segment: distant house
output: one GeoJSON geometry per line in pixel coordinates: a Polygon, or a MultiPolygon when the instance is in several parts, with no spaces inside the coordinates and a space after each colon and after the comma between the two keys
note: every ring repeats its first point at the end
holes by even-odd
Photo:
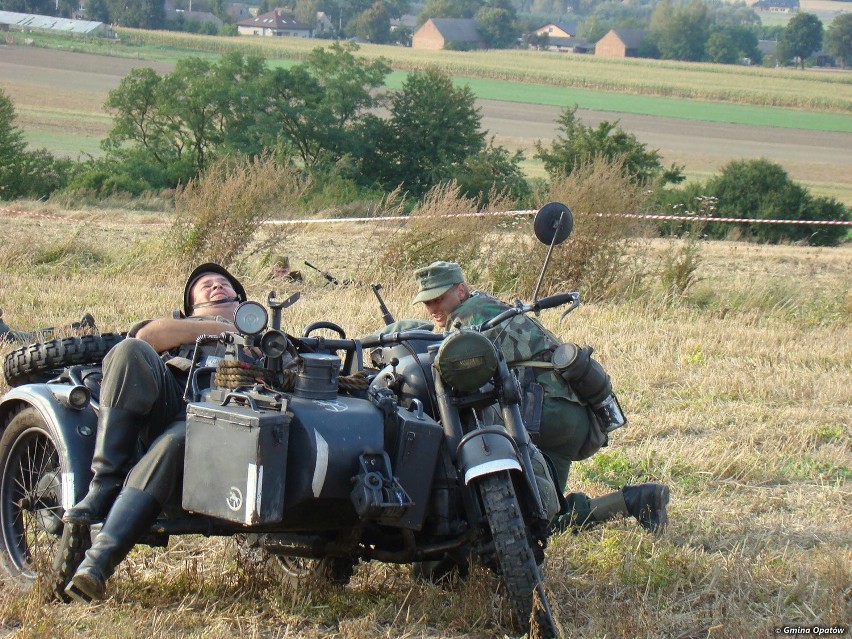
{"type": "Polygon", "coordinates": [[[316,17],[316,24],[315,31],[318,33],[330,33],[334,32],[334,25],[327,13],[319,11],[316,17]]]}
{"type": "Polygon", "coordinates": [[[412,36],[412,48],[435,50],[451,48],[481,48],[484,43],[475,19],[432,18],[422,25],[412,36]]]}
{"type": "Polygon", "coordinates": [[[640,29],[620,29],[618,30],[611,30],[599,40],[595,45],[595,55],[603,57],[638,57],[639,46],[644,42],[647,32],[640,29]]]}
{"type": "Polygon", "coordinates": [[[541,36],[546,35],[552,39],[561,38],[570,38],[575,37],[577,33],[578,24],[575,20],[574,22],[555,22],[549,23],[539,28],[534,31],[535,35],[541,36]]]}
{"type": "Polygon", "coordinates": [[[800,8],[800,4],[799,0],[759,0],[750,6],[751,8],[758,11],[764,11],[780,13],[798,13],[800,8]]]}
{"type": "Polygon", "coordinates": [[[307,25],[297,22],[293,16],[278,9],[254,17],[239,21],[237,25],[239,35],[245,35],[275,37],[281,37],[285,36],[309,38],[313,36],[315,25],[307,25]]]}
{"type": "Polygon", "coordinates": [[[57,17],[4,11],[0,11],[0,30],[42,30],[90,36],[97,36],[114,38],[115,34],[112,30],[101,22],[95,21],[67,19],[57,17]]]}
{"type": "Polygon", "coordinates": [[[586,54],[593,53],[596,45],[584,38],[574,37],[548,37],[546,49],[550,51],[563,52],[568,52],[582,54],[586,54]]]}

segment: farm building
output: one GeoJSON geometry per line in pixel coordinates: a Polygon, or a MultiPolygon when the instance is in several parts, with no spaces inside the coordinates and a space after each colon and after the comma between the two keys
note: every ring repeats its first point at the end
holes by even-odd
{"type": "Polygon", "coordinates": [[[574,37],[548,37],[547,43],[543,48],[550,51],[561,52],[568,52],[582,54],[594,53],[595,44],[584,38],[574,37]]]}
{"type": "Polygon", "coordinates": [[[595,44],[595,55],[605,57],[638,57],[638,53],[639,47],[645,39],[647,31],[639,29],[620,29],[618,30],[611,30],[595,44]]]}
{"type": "Polygon", "coordinates": [[[102,22],[69,19],[56,17],[5,11],[0,11],[0,30],[17,30],[21,31],[32,30],[58,31],[64,33],[68,33],[88,36],[115,37],[114,32],[102,22]]]}
{"type": "Polygon", "coordinates": [[[483,41],[478,29],[476,21],[472,19],[433,18],[424,23],[412,36],[412,48],[435,50],[469,48],[478,48],[483,46],[483,41]]]}
{"type": "Polygon", "coordinates": [[[285,36],[311,38],[315,27],[297,22],[293,16],[285,13],[279,9],[237,22],[238,32],[241,35],[266,36],[277,37],[285,36]]]}
{"type": "Polygon", "coordinates": [[[559,38],[572,38],[576,36],[577,32],[578,23],[576,22],[555,22],[549,23],[539,28],[534,31],[535,35],[541,36],[545,35],[549,36],[551,40],[559,38]]]}
{"type": "Polygon", "coordinates": [[[751,8],[757,11],[765,11],[779,13],[798,13],[800,8],[800,4],[799,0],[759,0],[752,4],[751,8]]]}

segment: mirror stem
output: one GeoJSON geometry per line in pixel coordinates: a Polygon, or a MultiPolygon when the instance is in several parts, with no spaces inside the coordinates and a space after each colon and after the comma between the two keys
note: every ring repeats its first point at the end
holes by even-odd
{"type": "Polygon", "coordinates": [[[550,243],[546,257],[539,277],[533,295],[533,303],[538,302],[538,296],[541,284],[542,284],[543,278],[556,243],[557,231],[560,227],[565,214],[563,211],[553,226],[554,230],[553,238],[550,243]]]}

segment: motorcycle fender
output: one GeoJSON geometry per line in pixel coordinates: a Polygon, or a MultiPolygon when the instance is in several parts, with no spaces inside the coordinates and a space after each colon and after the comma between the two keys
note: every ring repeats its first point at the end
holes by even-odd
{"type": "Polygon", "coordinates": [[[50,384],[28,384],[11,389],[0,401],[0,424],[5,423],[7,416],[13,411],[23,405],[31,406],[39,412],[53,434],[55,447],[61,458],[61,467],[68,470],[62,474],[62,505],[64,509],[70,508],[86,495],[92,475],[91,464],[94,452],[97,417],[90,404],[81,410],[74,409],[62,403],[60,397],[67,386],[50,384]]]}
{"type": "Polygon", "coordinates": [[[506,436],[493,432],[483,432],[466,440],[461,446],[458,453],[458,465],[466,485],[476,478],[489,474],[507,470],[521,471],[522,467],[512,441],[506,436]]]}

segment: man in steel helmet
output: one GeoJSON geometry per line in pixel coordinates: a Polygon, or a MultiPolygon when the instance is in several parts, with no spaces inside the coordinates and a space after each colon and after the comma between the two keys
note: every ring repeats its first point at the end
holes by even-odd
{"type": "MultiPolygon", "coordinates": [[[[498,343],[512,369],[528,371],[528,377],[542,389],[540,429],[531,433],[532,440],[551,462],[560,491],[566,487],[571,462],[591,457],[607,440],[605,429],[601,429],[600,418],[586,400],[554,368],[552,361],[554,352],[562,342],[529,315],[519,315],[484,333],[498,343]]],[[[423,303],[437,328],[444,329],[457,325],[476,326],[511,307],[492,296],[470,288],[458,263],[437,261],[414,272],[419,289],[413,304],[423,303]]],[[[620,491],[592,499],[582,493],[568,493],[561,511],[552,524],[556,530],[577,529],[625,515],[634,516],[642,527],[655,533],[663,529],[667,521],[668,486],[650,483],[623,487],[620,491]]]]}
{"type": "MultiPolygon", "coordinates": [[[[245,289],[235,277],[217,263],[205,263],[193,270],[185,284],[183,313],[176,317],[142,321],[133,326],[126,339],[118,343],[104,358],[97,431],[92,467],[93,475],[87,495],[64,515],[63,520],[70,525],[89,525],[106,520],[67,590],[69,595],[82,600],[103,599],[106,581],[142,534],[146,532],[182,479],[186,407],[183,397],[196,337],[233,330],[232,319],[238,304],[246,299],[245,289]],[[146,451],[140,460],[139,451],[146,451]]],[[[216,344],[202,347],[202,355],[210,366],[223,354],[216,344]]]]}

